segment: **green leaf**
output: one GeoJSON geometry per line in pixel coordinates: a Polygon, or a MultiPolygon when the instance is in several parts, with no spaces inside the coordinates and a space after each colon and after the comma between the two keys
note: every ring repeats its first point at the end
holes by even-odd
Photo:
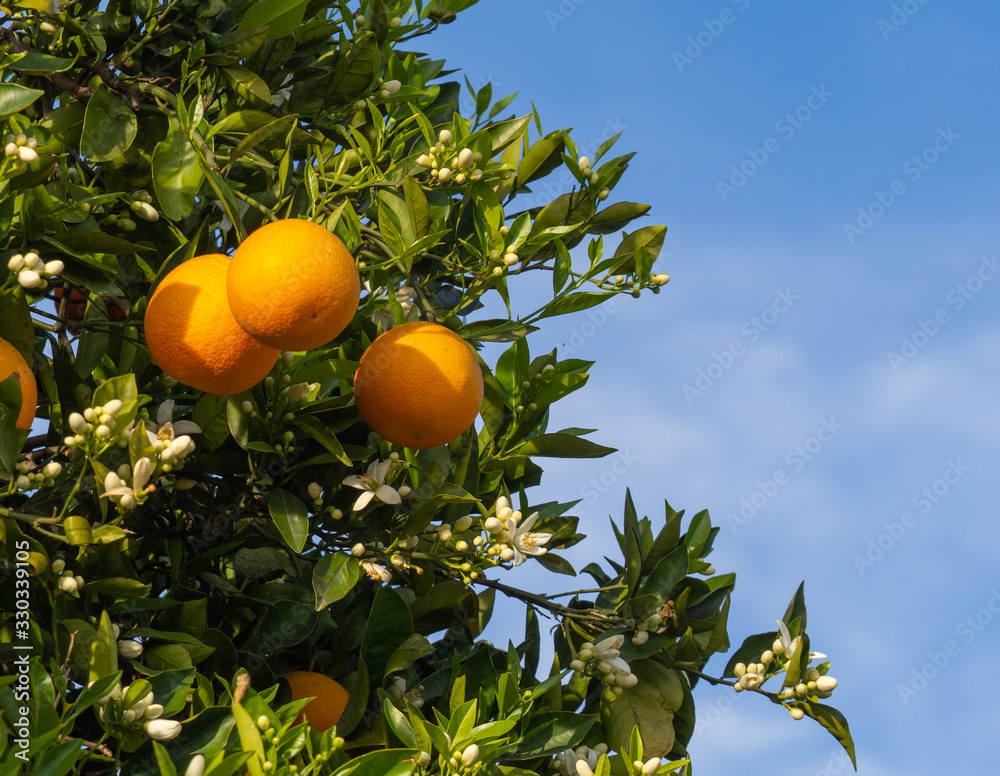
{"type": "Polygon", "coordinates": [[[240,141],[230,154],[229,161],[230,166],[241,157],[261,144],[268,143],[276,138],[286,137],[296,122],[297,116],[289,115],[273,121],[253,131],[240,141]]]}
{"type": "Polygon", "coordinates": [[[171,118],[165,139],[156,144],[152,156],[152,170],[153,184],[161,210],[171,220],[181,220],[190,214],[194,206],[195,198],[204,179],[204,174],[199,164],[198,152],[188,140],[181,125],[171,118]]]}
{"type": "Polygon", "coordinates": [[[360,577],[360,567],[355,557],[342,553],[328,553],[320,558],[314,566],[312,582],[315,599],[315,611],[320,611],[336,601],[340,600],[352,590],[360,577]]]}
{"type": "Polygon", "coordinates": [[[813,702],[794,702],[787,705],[802,708],[806,715],[816,720],[823,727],[830,732],[843,747],[850,757],[856,771],[857,769],[855,746],[846,718],[836,708],[813,702]]]}
{"type": "Polygon", "coordinates": [[[75,716],[96,704],[99,700],[108,695],[119,681],[122,675],[121,671],[117,671],[94,681],[92,685],[84,688],[73,703],[71,715],[75,716]]]}
{"type": "MultiPolygon", "coordinates": [[[[16,61],[10,64],[11,68],[18,72],[34,75],[47,75],[68,70],[75,64],[77,58],[63,58],[36,52],[29,52],[16,61]]],[[[7,87],[10,84],[2,84],[7,87]]]]}
{"type": "Polygon", "coordinates": [[[250,394],[238,394],[227,398],[226,409],[229,430],[234,439],[241,448],[246,449],[249,443],[249,416],[242,408],[242,403],[250,394]]]}
{"type": "Polygon", "coordinates": [[[777,631],[749,635],[731,657],[723,673],[723,677],[735,677],[734,668],[739,663],[752,663],[760,661],[763,652],[771,650],[774,642],[778,637],[777,631]]]}
{"type": "Polygon", "coordinates": [[[99,253],[119,255],[152,250],[149,248],[141,246],[119,237],[98,231],[73,230],[47,236],[45,240],[72,251],[82,253],[99,253]]]}
{"type": "Polygon", "coordinates": [[[255,753],[256,757],[247,761],[251,776],[264,776],[262,764],[266,760],[262,737],[255,721],[241,703],[234,701],[231,706],[242,750],[255,753]]]}
{"type": "Polygon", "coordinates": [[[523,322],[504,319],[490,319],[469,323],[456,332],[465,339],[492,342],[512,342],[525,337],[531,333],[539,329],[523,322]]]}
{"type": "Polygon", "coordinates": [[[539,316],[539,320],[545,318],[554,317],[588,309],[602,303],[615,295],[615,292],[577,292],[557,299],[547,306],[539,316]]]}
{"type": "Polygon", "coordinates": [[[271,492],[268,503],[270,513],[282,537],[295,553],[301,553],[305,546],[309,532],[308,512],[304,503],[293,494],[281,488],[277,488],[271,492]]]}
{"type": "Polygon", "coordinates": [[[261,77],[248,68],[241,65],[232,65],[222,68],[227,80],[240,96],[253,103],[268,107],[273,105],[270,90],[261,77]]]}
{"type": "Polygon", "coordinates": [[[597,213],[591,221],[587,231],[593,233],[607,234],[621,230],[633,220],[646,214],[650,209],[651,205],[625,201],[615,203],[604,208],[597,213]]]}
{"type": "Polygon", "coordinates": [[[609,273],[614,274],[630,271],[634,264],[634,254],[641,248],[645,248],[649,253],[650,262],[654,261],[661,251],[667,229],[664,225],[655,225],[641,228],[626,235],[613,256],[621,259],[609,273]]]}
{"type": "Polygon", "coordinates": [[[544,457],[571,458],[598,458],[614,453],[616,449],[603,446],[577,436],[561,433],[539,435],[530,439],[517,448],[517,453],[523,455],[532,455],[544,457]]]}
{"type": "Polygon", "coordinates": [[[659,601],[664,602],[670,599],[670,593],[679,582],[687,575],[689,566],[689,554],[686,546],[681,546],[659,561],[642,587],[642,595],[655,595],[659,601]]]}
{"type": "Polygon", "coordinates": [[[572,263],[571,255],[562,240],[557,238],[554,242],[555,243],[556,253],[553,271],[553,289],[554,295],[558,295],[565,286],[568,281],[572,263]]]}
{"type": "Polygon", "coordinates": [[[598,719],[596,715],[584,714],[572,712],[541,712],[532,715],[529,728],[522,740],[510,754],[513,759],[525,759],[559,754],[583,741],[598,719]]]}
{"type": "MultiPolygon", "coordinates": [[[[789,626],[796,618],[800,618],[800,626],[799,633],[804,633],[806,630],[807,614],[804,593],[804,580],[798,588],[788,606],[782,620],[789,626]]],[[[792,637],[799,634],[791,632],[792,637]]]]}
{"type": "Polygon", "coordinates": [[[493,157],[521,138],[531,119],[530,115],[519,117],[499,122],[490,126],[486,130],[491,142],[493,157]]]}
{"type": "Polygon", "coordinates": [[[109,577],[90,581],[86,585],[86,591],[90,594],[100,594],[111,595],[118,599],[137,598],[145,598],[151,591],[152,585],[143,583],[136,579],[124,577],[109,577]]]}
{"type": "Polygon", "coordinates": [[[115,399],[122,401],[122,407],[115,417],[116,427],[122,429],[126,427],[135,419],[138,409],[138,392],[134,373],[130,373],[113,377],[102,382],[94,392],[92,399],[92,406],[104,405],[115,399]]]}
{"type": "Polygon", "coordinates": [[[282,37],[292,34],[302,22],[307,4],[306,0],[258,0],[247,9],[240,22],[240,28],[256,27],[265,25],[269,26],[268,38],[273,39],[282,37]]]}
{"type": "Polygon", "coordinates": [[[82,739],[70,739],[44,749],[35,762],[31,772],[35,776],[65,776],[71,769],[79,757],[87,757],[88,750],[84,748],[82,739]]]}
{"type": "Polygon", "coordinates": [[[43,91],[29,88],[12,83],[0,83],[0,117],[5,117],[22,111],[43,95],[43,91]]]}
{"type": "Polygon", "coordinates": [[[117,642],[113,634],[110,618],[107,612],[102,611],[95,634],[90,647],[90,667],[89,680],[95,681],[118,671],[118,665],[117,642]]]}
{"type": "Polygon", "coordinates": [[[392,673],[407,670],[417,659],[433,654],[435,650],[426,637],[418,633],[413,633],[392,653],[386,664],[384,675],[388,676],[392,673]]]}
{"type": "Polygon", "coordinates": [[[380,60],[379,48],[374,33],[365,31],[356,37],[350,49],[339,57],[334,72],[329,80],[326,93],[328,98],[338,101],[346,101],[358,97],[368,89],[376,75],[380,60]]]}
{"type": "Polygon", "coordinates": [[[160,776],[177,776],[177,772],[176,768],[163,744],[154,740],[152,745],[159,770],[160,776]]]}
{"type": "Polygon", "coordinates": [[[666,755],[673,748],[675,737],[673,725],[674,712],[680,708],[684,696],[681,681],[676,672],[650,659],[631,661],[630,668],[639,680],[636,686],[624,689],[622,694],[610,700],[605,695],[601,701],[601,716],[608,745],[616,751],[628,751],[633,728],[637,726],[645,749],[658,755],[666,755]]]}
{"type": "Polygon", "coordinates": [[[543,177],[562,163],[561,154],[565,144],[563,138],[543,138],[531,145],[523,157],[518,167],[517,176],[518,185],[522,186],[535,179],[543,177]]]}
{"type": "Polygon", "coordinates": [[[414,632],[409,608],[397,591],[390,587],[382,587],[376,593],[362,640],[360,654],[373,678],[383,676],[390,657],[414,632]]]}
{"type": "Polygon", "coordinates": [[[94,92],[87,105],[80,145],[80,152],[92,161],[98,162],[109,161],[120,157],[128,150],[135,138],[138,130],[138,123],[135,115],[122,98],[112,95],[102,83],[94,92]]]}
{"type": "Polygon", "coordinates": [[[299,415],[292,421],[294,425],[318,442],[346,466],[352,466],[351,461],[334,433],[315,416],[305,415],[299,415]]]}

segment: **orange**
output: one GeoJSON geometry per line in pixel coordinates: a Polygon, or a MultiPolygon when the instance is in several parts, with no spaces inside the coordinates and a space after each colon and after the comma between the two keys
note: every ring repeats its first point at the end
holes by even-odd
{"type": "Polygon", "coordinates": [[[295,351],[308,350],[327,344],[347,327],[358,307],[360,295],[360,278],[354,259],[340,239],[318,224],[298,219],[287,219],[266,224],[252,233],[235,252],[227,280],[229,304],[237,321],[254,338],[274,348],[295,351]]]}
{"type": "Polygon", "coordinates": [[[304,718],[314,727],[321,731],[325,731],[336,725],[343,713],[349,699],[348,691],[334,680],[320,673],[304,671],[287,673],[284,677],[292,689],[292,701],[313,697],[314,699],[307,704],[295,722],[300,723],[304,718]]]}
{"type": "Polygon", "coordinates": [[[145,315],[145,331],[147,343],[154,361],[171,377],[186,385],[212,394],[227,395],[245,391],[263,379],[277,360],[279,352],[251,338],[237,323],[228,306],[226,292],[226,279],[230,263],[229,257],[219,254],[210,254],[192,258],[171,271],[160,283],[151,297],[145,315]]]}
{"type": "MultiPolygon", "coordinates": [[[[66,310],[66,318],[75,321],[82,321],[85,315],[86,305],[86,297],[78,290],[72,288],[66,310]]],[[[120,321],[125,317],[125,313],[115,304],[106,304],[108,319],[112,321],[120,321]]],[[[54,289],[55,304],[58,311],[65,290],[61,285],[54,289]]],[[[102,297],[103,301],[108,302],[108,297],[102,297]]]]}
{"type": "Polygon", "coordinates": [[[473,422],[482,404],[484,388],[482,374],[474,351],[460,336],[441,325],[424,322],[413,322],[394,327],[377,338],[364,353],[355,374],[355,401],[362,416],[371,429],[392,443],[412,448],[430,448],[450,442],[463,433],[473,422]]]}
{"type": "Polygon", "coordinates": [[[22,401],[20,412],[15,424],[17,428],[30,430],[35,414],[37,403],[37,388],[35,379],[28,364],[17,349],[5,340],[0,339],[0,381],[5,380],[12,375],[17,375],[20,382],[22,401]]]}

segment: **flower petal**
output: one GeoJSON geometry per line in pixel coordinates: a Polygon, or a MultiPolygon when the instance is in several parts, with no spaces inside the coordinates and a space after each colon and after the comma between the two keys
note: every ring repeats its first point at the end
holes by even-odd
{"type": "Polygon", "coordinates": [[[368,470],[379,484],[384,484],[386,477],[392,464],[392,461],[385,461],[375,464],[374,471],[368,470]]]}
{"type": "Polygon", "coordinates": [[[539,512],[534,512],[526,519],[520,524],[518,532],[523,533],[529,532],[531,528],[537,520],[539,516],[539,512]]]}
{"type": "Polygon", "coordinates": [[[792,642],[787,625],[781,620],[776,619],[775,622],[777,623],[779,631],[779,637],[782,644],[786,651],[787,651],[791,648],[792,642]]]}
{"type": "Polygon", "coordinates": [[[133,489],[136,491],[142,491],[145,487],[153,470],[152,463],[148,457],[142,457],[136,462],[133,473],[133,489]]]}
{"type": "Polygon", "coordinates": [[[401,499],[397,491],[389,485],[381,485],[375,493],[375,494],[383,503],[395,505],[401,503],[401,499]]]}
{"type": "Polygon", "coordinates": [[[354,504],[353,511],[359,511],[365,508],[374,497],[375,493],[370,490],[366,490],[360,494],[354,504]]]}
{"type": "Polygon", "coordinates": [[[158,425],[161,426],[171,422],[172,420],[175,403],[173,399],[168,399],[160,405],[157,411],[156,420],[158,425]]]}
{"type": "Polygon", "coordinates": [[[192,421],[186,420],[181,420],[172,424],[175,434],[186,435],[194,433],[202,433],[202,430],[200,426],[192,421]]]}
{"type": "Polygon", "coordinates": [[[369,490],[367,485],[358,475],[350,475],[342,480],[342,484],[351,487],[363,490],[369,490]]]}

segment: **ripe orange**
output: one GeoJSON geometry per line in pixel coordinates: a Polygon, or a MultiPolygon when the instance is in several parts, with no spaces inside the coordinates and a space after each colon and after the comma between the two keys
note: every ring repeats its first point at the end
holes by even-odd
{"type": "Polygon", "coordinates": [[[304,671],[287,673],[284,677],[292,689],[292,701],[313,697],[296,720],[296,724],[301,722],[304,717],[314,727],[324,732],[335,725],[341,717],[349,699],[348,691],[334,680],[320,673],[304,671]]]}
{"type": "MultiPolygon", "coordinates": [[[[72,289],[66,309],[66,318],[75,321],[82,321],[85,315],[86,307],[86,297],[76,289],[72,289]]],[[[106,304],[109,321],[121,321],[125,316],[124,311],[115,304],[106,304]]],[[[54,290],[55,303],[58,311],[64,292],[63,286],[57,286],[54,290]]],[[[102,297],[103,301],[108,302],[108,297],[102,297]]]]}
{"type": "Polygon", "coordinates": [[[251,234],[236,250],[228,275],[227,285],[229,304],[237,321],[254,338],[274,348],[299,351],[320,347],[338,336],[351,321],[358,306],[360,294],[360,278],[354,259],[340,239],[318,224],[298,219],[287,219],[266,224],[251,234]]]}
{"type": "Polygon", "coordinates": [[[0,381],[5,380],[13,374],[19,377],[22,399],[20,412],[15,424],[17,428],[30,430],[35,414],[37,403],[37,388],[35,379],[29,366],[18,350],[6,340],[0,339],[0,381]]]}
{"type": "Polygon", "coordinates": [[[355,375],[355,401],[362,416],[371,429],[392,443],[412,448],[430,448],[450,442],[464,432],[473,422],[482,404],[484,388],[482,374],[474,351],[460,336],[441,325],[424,322],[413,322],[394,327],[377,338],[364,353],[355,375]]]}
{"type": "Polygon", "coordinates": [[[150,299],[145,315],[146,340],[154,361],[170,376],[184,384],[208,393],[227,395],[246,391],[265,377],[278,358],[279,352],[251,338],[238,324],[229,309],[226,293],[226,279],[231,259],[223,254],[210,254],[192,258],[171,271],[160,283],[150,299]]]}

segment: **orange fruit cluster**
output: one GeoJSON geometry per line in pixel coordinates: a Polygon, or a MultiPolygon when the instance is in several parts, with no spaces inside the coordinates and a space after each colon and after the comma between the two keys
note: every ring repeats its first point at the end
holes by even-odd
{"type": "MultiPolygon", "coordinates": [[[[178,266],[162,280],[149,301],[145,317],[146,339],[154,360],[171,377],[198,390],[225,395],[246,391],[266,376],[282,350],[299,351],[320,347],[338,336],[352,320],[360,298],[360,278],[354,259],[341,241],[322,226],[304,220],[288,219],[264,225],[242,243],[231,260],[223,255],[198,256],[178,266]]],[[[459,335],[436,323],[417,322],[400,325],[379,336],[363,355],[355,376],[356,405],[370,428],[395,445],[426,449],[452,441],[473,424],[483,399],[483,379],[475,352],[459,335]]]]}
{"type": "Polygon", "coordinates": [[[360,279],[353,257],[335,235],[316,223],[291,219],[265,224],[240,245],[232,259],[220,254],[195,257],[174,269],[160,282],[149,302],[145,316],[146,339],[154,360],[169,376],[196,389],[215,394],[228,395],[245,391],[264,378],[273,366],[281,350],[305,350],[321,346],[339,335],[354,316],[360,296],[360,279]]]}

